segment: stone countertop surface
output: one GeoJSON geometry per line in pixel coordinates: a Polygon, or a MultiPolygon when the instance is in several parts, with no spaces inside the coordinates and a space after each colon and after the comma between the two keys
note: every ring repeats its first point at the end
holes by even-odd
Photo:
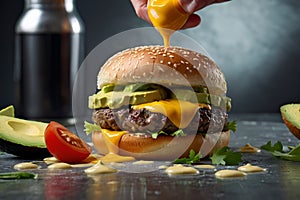
{"type": "MultiPolygon", "coordinates": [[[[278,159],[267,152],[263,150],[261,152],[252,154],[243,153],[241,165],[248,163],[266,168],[266,172],[248,174],[245,178],[219,179],[214,176],[215,170],[199,169],[200,173],[196,175],[190,175],[170,176],[157,166],[169,164],[167,162],[157,161],[151,164],[139,165],[135,165],[128,163],[121,167],[117,173],[95,175],[90,177],[84,173],[84,168],[77,168],[65,170],[48,170],[46,164],[41,163],[42,168],[32,171],[40,176],[35,180],[31,179],[15,180],[0,180],[0,199],[96,199],[212,199],[298,199],[300,196],[300,162],[295,162],[278,159]]],[[[233,115],[232,118],[237,120],[238,128],[236,132],[231,134],[231,141],[229,145],[231,149],[236,150],[248,143],[258,148],[269,141],[275,142],[280,141],[286,146],[290,145],[294,146],[299,144],[299,140],[290,133],[277,114],[245,114],[243,115],[233,115]]],[[[3,153],[0,156],[0,172],[16,171],[12,167],[17,163],[28,161],[3,153]]],[[[235,169],[239,166],[216,166],[216,170],[225,169],[235,169]]]]}

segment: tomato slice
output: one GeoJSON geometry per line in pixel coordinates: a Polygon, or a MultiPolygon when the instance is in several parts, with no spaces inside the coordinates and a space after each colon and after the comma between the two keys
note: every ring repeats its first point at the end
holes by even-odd
{"type": "Polygon", "coordinates": [[[63,162],[70,163],[78,163],[83,160],[89,156],[92,150],[92,149],[89,145],[76,135],[68,130],[67,128],[57,122],[51,121],[47,127],[44,135],[47,148],[51,154],[59,160],[63,162]]]}

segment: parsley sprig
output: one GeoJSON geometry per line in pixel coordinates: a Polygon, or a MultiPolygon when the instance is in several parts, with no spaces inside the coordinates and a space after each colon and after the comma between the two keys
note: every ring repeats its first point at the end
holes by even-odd
{"type": "Polygon", "coordinates": [[[236,120],[232,120],[234,121],[231,121],[226,124],[225,125],[224,130],[230,130],[234,132],[236,132],[237,128],[237,124],[236,120]]]}
{"type": "Polygon", "coordinates": [[[242,154],[239,152],[235,152],[231,150],[228,146],[226,146],[220,149],[216,149],[213,154],[210,158],[212,160],[212,164],[219,165],[238,165],[241,161],[242,163],[242,158],[241,160],[242,154]]]}
{"type": "Polygon", "coordinates": [[[261,149],[265,150],[271,153],[272,155],[281,159],[293,161],[300,161],[300,143],[298,146],[294,147],[289,147],[290,151],[286,152],[284,152],[283,148],[283,144],[279,141],[277,141],[273,146],[270,140],[269,142],[262,146],[261,145],[261,149]]]}
{"type": "Polygon", "coordinates": [[[176,159],[176,160],[172,162],[175,164],[190,164],[199,163],[201,155],[200,153],[197,153],[197,155],[193,149],[191,149],[189,155],[189,157],[176,159]]]}

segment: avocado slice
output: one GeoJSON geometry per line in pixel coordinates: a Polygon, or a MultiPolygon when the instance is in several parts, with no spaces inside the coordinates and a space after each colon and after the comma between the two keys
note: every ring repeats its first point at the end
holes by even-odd
{"type": "Polygon", "coordinates": [[[226,108],[226,109],[228,112],[231,108],[231,99],[228,97],[224,96],[220,96],[214,95],[207,93],[201,93],[190,90],[178,89],[174,89],[172,96],[172,98],[187,101],[191,101],[195,103],[201,103],[210,104],[217,107],[226,108]]]}
{"type": "Polygon", "coordinates": [[[40,122],[21,119],[8,116],[0,115],[0,150],[20,157],[27,158],[41,158],[46,157],[51,155],[48,150],[45,143],[44,138],[44,132],[48,124],[46,123],[40,122]]]}
{"type": "Polygon", "coordinates": [[[0,109],[0,115],[3,115],[13,117],[15,116],[14,106],[12,105],[11,105],[7,107],[2,109],[1,111],[0,109]]]}
{"type": "Polygon", "coordinates": [[[155,89],[157,90],[143,91],[132,92],[114,91],[106,93],[102,93],[101,91],[96,94],[89,96],[89,108],[94,109],[106,107],[113,109],[120,108],[118,107],[129,105],[135,105],[150,102],[159,100],[164,99],[166,98],[167,94],[164,89],[155,89]]]}

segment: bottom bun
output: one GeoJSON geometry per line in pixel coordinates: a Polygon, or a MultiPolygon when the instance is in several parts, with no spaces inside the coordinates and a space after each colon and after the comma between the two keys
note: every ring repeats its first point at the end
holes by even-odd
{"type": "MultiPolygon", "coordinates": [[[[155,139],[149,137],[137,136],[133,134],[126,134],[122,136],[119,143],[119,147],[115,147],[114,151],[121,155],[128,156],[132,156],[137,159],[150,160],[173,160],[182,157],[188,157],[191,149],[192,149],[196,152],[200,152],[203,158],[204,157],[211,155],[215,149],[225,147],[223,146],[228,146],[230,138],[230,131],[228,131],[219,133],[203,135],[192,135],[175,137],[162,135],[155,139]]],[[[92,138],[95,149],[101,154],[107,154],[108,152],[107,148],[101,132],[94,132],[92,138]]]]}

